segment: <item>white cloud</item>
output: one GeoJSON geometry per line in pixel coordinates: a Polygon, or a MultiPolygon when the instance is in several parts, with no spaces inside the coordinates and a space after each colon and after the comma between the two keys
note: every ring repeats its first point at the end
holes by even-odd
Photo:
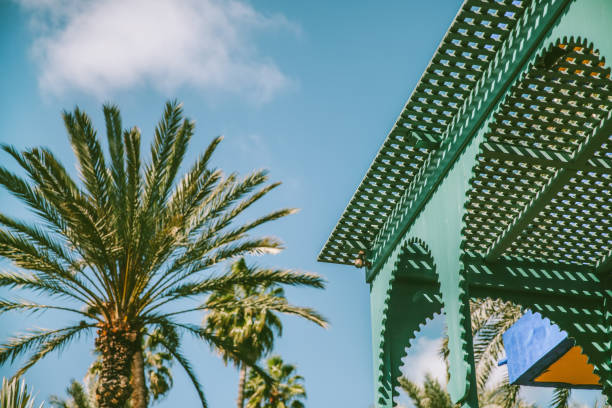
{"type": "Polygon", "coordinates": [[[105,98],[115,91],[142,85],[150,85],[166,94],[182,86],[196,87],[202,90],[229,91],[259,101],[266,101],[290,84],[290,79],[268,58],[261,56],[253,39],[257,33],[268,31],[296,32],[297,28],[281,15],[265,16],[247,4],[237,0],[80,0],[18,0],[31,17],[31,26],[35,34],[32,52],[40,68],[39,81],[43,91],[58,95],[71,90],[77,90],[105,98]]]}
{"type": "Polygon", "coordinates": [[[422,384],[426,374],[430,374],[442,384],[446,385],[446,366],[439,354],[440,346],[441,348],[442,338],[433,339],[424,337],[419,337],[411,346],[408,350],[408,354],[403,360],[404,364],[402,368],[403,374],[410,380],[418,384],[422,384]]]}
{"type": "MultiPolygon", "coordinates": [[[[426,374],[430,374],[435,378],[444,386],[446,385],[446,366],[443,360],[439,355],[439,351],[442,343],[442,338],[428,338],[424,336],[419,336],[411,345],[407,350],[407,356],[403,359],[402,374],[407,378],[418,385],[422,385],[426,374]]],[[[401,407],[414,408],[413,403],[403,390],[400,389],[400,394],[395,402],[401,407]]]]}

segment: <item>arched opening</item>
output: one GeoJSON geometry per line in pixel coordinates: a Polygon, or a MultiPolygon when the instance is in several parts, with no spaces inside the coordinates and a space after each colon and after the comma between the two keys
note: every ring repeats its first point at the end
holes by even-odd
{"type": "Polygon", "coordinates": [[[395,265],[385,303],[385,318],[382,335],[383,343],[380,352],[380,361],[383,366],[378,368],[382,378],[379,378],[379,402],[382,407],[398,395],[398,380],[401,375],[402,358],[406,357],[406,349],[426,322],[441,313],[442,305],[438,280],[436,275],[433,257],[423,242],[417,239],[411,239],[404,245],[395,265]]]}

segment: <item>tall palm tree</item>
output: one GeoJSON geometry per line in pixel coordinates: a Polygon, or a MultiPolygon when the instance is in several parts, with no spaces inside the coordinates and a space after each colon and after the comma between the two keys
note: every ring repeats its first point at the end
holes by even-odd
{"type": "Polygon", "coordinates": [[[259,371],[250,371],[248,380],[245,387],[245,395],[247,399],[247,408],[304,408],[305,406],[303,402],[306,398],[306,392],[303,383],[303,377],[297,374],[295,365],[285,364],[280,356],[272,356],[267,361],[267,374],[273,379],[272,383],[266,381],[259,371]]]}
{"type": "MultiPolygon", "coordinates": [[[[139,389],[144,386],[147,392],[145,396],[145,406],[150,401],[157,402],[164,398],[170,390],[173,384],[173,379],[171,369],[173,362],[173,356],[165,349],[178,347],[178,344],[174,343],[177,339],[165,338],[159,330],[155,330],[147,335],[143,341],[142,348],[145,377],[145,384],[134,384],[135,376],[132,375],[133,388],[139,389]],[[167,346],[162,346],[162,342],[165,342],[167,346]]],[[[102,366],[102,362],[99,356],[89,368],[85,380],[87,388],[95,390],[99,381],[99,376],[102,366]]],[[[133,392],[132,397],[131,405],[138,407],[141,401],[135,401],[133,392]]],[[[75,399],[69,390],[73,388],[72,384],[66,392],[75,399]]],[[[132,368],[134,371],[134,364],[132,368]]]]}
{"type": "MultiPolygon", "coordinates": [[[[148,387],[147,403],[151,400],[155,402],[160,400],[166,396],[173,384],[172,374],[170,368],[172,364],[172,356],[167,352],[159,347],[159,338],[160,334],[156,331],[146,338],[143,351],[148,387]]],[[[89,368],[88,372],[82,383],[73,379],[66,390],[68,400],[55,395],[51,395],[50,404],[58,408],[98,408],[95,396],[95,390],[99,381],[99,375],[102,365],[100,359],[97,359],[89,368]]],[[[125,406],[134,405],[132,400],[132,404],[125,404],[125,406]]]]}
{"type": "Polygon", "coordinates": [[[110,105],[104,106],[108,155],[104,154],[101,143],[88,116],[79,109],[62,115],[77,160],[80,182],[75,180],[49,149],[37,148],[20,151],[11,146],[1,146],[25,172],[25,178],[0,165],[0,184],[28,207],[38,218],[38,222],[30,223],[0,213],[0,256],[11,261],[17,270],[0,272],[0,287],[18,287],[41,293],[52,299],[50,304],[13,299],[0,300],[0,314],[11,310],[32,311],[54,310],[79,316],[74,323],[56,329],[38,330],[11,339],[0,345],[0,364],[13,361],[21,354],[32,351],[31,356],[15,375],[21,374],[51,352],[60,350],[83,335],[95,333],[95,348],[101,357],[102,365],[96,395],[99,408],[122,407],[131,396],[134,383],[133,408],[142,408],[147,400],[141,338],[156,329],[163,334],[161,344],[186,371],[205,408],[206,399],[190,363],[180,348],[181,334],[188,333],[241,360],[243,356],[231,341],[206,333],[201,326],[178,321],[176,316],[212,307],[197,301],[208,294],[238,283],[264,284],[272,282],[324,286],[318,275],[294,272],[267,270],[257,274],[214,274],[210,268],[226,260],[247,254],[277,252],[282,246],[278,239],[250,235],[257,226],[293,213],[293,209],[280,209],[245,223],[235,219],[279,184],[268,184],[266,171],[256,171],[243,178],[234,173],[226,174],[209,166],[210,158],[222,138],[215,138],[181,179],[177,177],[194,130],[194,122],[183,118],[181,104],[169,101],[155,130],[149,160],[141,161],[139,128],[123,130],[119,109],[110,105]]]}
{"type": "MultiPolygon", "coordinates": [[[[24,380],[13,379],[9,381],[5,378],[3,378],[0,390],[0,408],[33,408],[35,399],[31,390],[26,385],[24,380]]],[[[42,408],[44,404],[42,402],[38,408],[42,408]]]]}
{"type": "MultiPolygon", "coordinates": [[[[207,314],[203,323],[206,332],[217,337],[232,339],[235,347],[240,350],[254,362],[258,360],[272,349],[275,335],[282,335],[282,322],[276,312],[288,313],[305,318],[323,327],[327,325],[326,320],[310,308],[298,307],[289,304],[285,296],[283,288],[275,284],[241,284],[234,285],[223,291],[218,291],[210,295],[206,303],[214,310],[207,314]],[[223,308],[225,304],[239,306],[223,308]]],[[[244,408],[244,389],[247,373],[247,365],[221,349],[219,351],[226,364],[231,361],[239,368],[239,380],[237,402],[237,408],[244,408]]],[[[232,264],[230,274],[257,274],[264,270],[257,267],[249,267],[243,258],[232,264]]]]}

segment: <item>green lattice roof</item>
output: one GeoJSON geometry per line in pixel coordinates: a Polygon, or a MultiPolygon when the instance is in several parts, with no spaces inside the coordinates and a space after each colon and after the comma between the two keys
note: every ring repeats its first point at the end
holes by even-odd
{"type": "Polygon", "coordinates": [[[589,265],[595,265],[607,259],[612,245],[612,124],[610,118],[612,103],[610,70],[592,45],[580,40],[567,40],[552,47],[526,72],[499,109],[482,145],[468,195],[467,213],[465,217],[464,248],[490,258],[508,255],[537,259],[589,265]]]}
{"type": "Polygon", "coordinates": [[[319,256],[319,261],[351,264],[360,250],[369,248],[389,215],[423,166],[428,157],[435,151],[446,136],[449,125],[458,114],[476,83],[482,76],[523,13],[532,2],[525,0],[467,0],[461,8],[404,108],[324,247],[319,256]]]}

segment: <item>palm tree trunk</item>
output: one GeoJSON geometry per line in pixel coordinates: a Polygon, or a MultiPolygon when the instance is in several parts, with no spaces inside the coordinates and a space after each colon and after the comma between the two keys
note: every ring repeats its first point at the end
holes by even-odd
{"type": "Polygon", "coordinates": [[[98,408],[123,408],[131,395],[130,377],[133,354],[140,348],[140,344],[137,340],[138,336],[136,331],[131,329],[123,322],[106,324],[98,330],[98,336],[95,341],[96,350],[101,354],[102,359],[98,386],[96,390],[96,399],[98,408]]]}
{"type": "Polygon", "coordinates": [[[247,372],[247,366],[241,363],[240,368],[239,378],[238,391],[237,404],[237,408],[244,408],[244,398],[245,400],[244,394],[245,384],[247,372]]]}
{"type": "Polygon", "coordinates": [[[142,348],[134,353],[132,363],[132,379],[131,384],[133,391],[132,391],[130,408],[147,408],[148,404],[148,391],[145,378],[145,366],[142,348]]]}

